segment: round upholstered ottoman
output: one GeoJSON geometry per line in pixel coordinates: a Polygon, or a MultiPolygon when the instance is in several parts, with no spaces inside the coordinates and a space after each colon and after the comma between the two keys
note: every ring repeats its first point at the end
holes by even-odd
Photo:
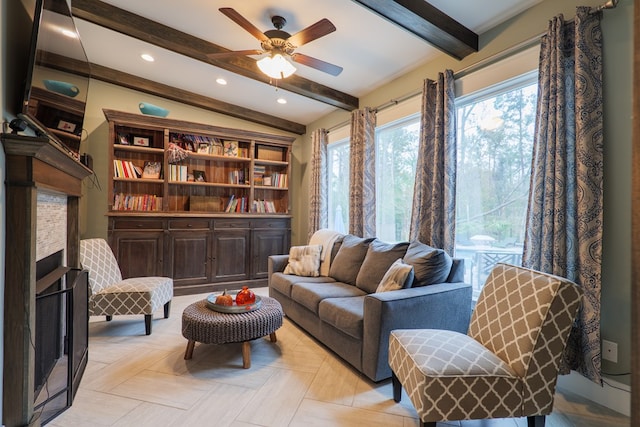
{"type": "Polygon", "coordinates": [[[222,344],[242,342],[243,368],[248,369],[250,365],[250,345],[249,341],[269,335],[272,342],[277,342],[275,331],[283,325],[283,312],[280,303],[271,297],[262,297],[262,303],[259,309],[246,313],[221,313],[208,308],[207,300],[199,301],[190,305],[183,311],[182,320],[182,334],[188,341],[184,358],[188,360],[192,358],[195,342],[210,344],[222,344]]]}

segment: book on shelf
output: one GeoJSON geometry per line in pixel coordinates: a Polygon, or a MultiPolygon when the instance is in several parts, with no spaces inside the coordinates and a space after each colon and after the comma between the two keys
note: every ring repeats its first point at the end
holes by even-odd
{"type": "Polygon", "coordinates": [[[224,141],[223,144],[224,150],[224,154],[225,156],[234,157],[238,157],[238,141],[224,141]]]}
{"type": "Polygon", "coordinates": [[[237,169],[239,170],[230,171],[229,174],[229,183],[232,184],[249,184],[248,179],[248,170],[246,169],[237,169]]]}
{"type": "Polygon", "coordinates": [[[229,198],[225,207],[224,212],[230,213],[239,212],[247,212],[247,198],[243,196],[244,197],[238,197],[233,193],[229,198]]]}
{"type": "Polygon", "coordinates": [[[277,213],[277,211],[274,202],[271,200],[260,200],[258,199],[253,201],[252,211],[258,213],[277,213]]]}
{"type": "Polygon", "coordinates": [[[119,193],[114,195],[114,202],[111,210],[124,211],[158,211],[162,209],[162,198],[153,194],[131,194],[119,193]]]}
{"type": "Polygon", "coordinates": [[[136,179],[141,177],[143,172],[141,168],[135,165],[133,162],[119,159],[114,159],[114,178],[121,178],[136,179]]]}
{"type": "Polygon", "coordinates": [[[187,166],[185,165],[169,164],[169,181],[182,181],[186,182],[188,179],[187,166]]]}
{"type": "Polygon", "coordinates": [[[159,179],[161,174],[162,164],[161,162],[153,161],[145,161],[144,168],[142,172],[141,177],[145,179],[159,179]]]}

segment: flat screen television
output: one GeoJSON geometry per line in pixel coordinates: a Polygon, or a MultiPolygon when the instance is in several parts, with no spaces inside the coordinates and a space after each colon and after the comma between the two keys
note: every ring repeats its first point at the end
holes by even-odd
{"type": "Polygon", "coordinates": [[[70,10],[66,0],[22,0],[25,7],[33,6],[33,23],[28,65],[22,102],[18,116],[27,122],[37,135],[47,137],[64,148],[68,153],[78,158],[83,129],[86,103],[90,77],[89,63],[80,39],[70,10]]]}

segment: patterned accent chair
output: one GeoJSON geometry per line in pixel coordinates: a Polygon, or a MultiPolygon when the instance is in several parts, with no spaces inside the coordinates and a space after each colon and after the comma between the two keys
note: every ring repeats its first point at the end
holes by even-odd
{"type": "Polygon", "coordinates": [[[420,417],[422,427],[435,427],[437,421],[518,417],[528,417],[528,427],[544,427],[545,415],[551,413],[559,365],[574,320],[581,302],[582,291],[577,285],[567,279],[507,264],[497,264],[490,274],[480,295],[466,335],[452,331],[427,329],[395,330],[390,333],[389,363],[392,370],[393,398],[399,403],[403,386],[420,417]]]}
{"type": "Polygon", "coordinates": [[[80,260],[82,267],[89,271],[89,315],[106,316],[106,320],[110,321],[113,315],[132,315],[143,314],[145,319],[145,334],[150,336],[152,315],[160,306],[164,305],[164,317],[169,318],[171,300],[173,296],[173,282],[171,278],[165,277],[144,277],[123,279],[115,257],[107,242],[103,239],[86,239],[80,241],[80,260]]]}

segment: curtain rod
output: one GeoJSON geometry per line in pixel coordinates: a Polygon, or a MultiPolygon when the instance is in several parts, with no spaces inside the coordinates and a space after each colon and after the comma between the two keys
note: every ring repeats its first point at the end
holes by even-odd
{"type": "MultiPolygon", "coordinates": [[[[532,47],[540,42],[541,37],[547,33],[545,31],[530,38],[520,43],[505,49],[457,71],[453,73],[454,79],[460,78],[496,63],[507,57],[518,53],[532,47]]],[[[394,98],[372,109],[376,112],[378,112],[420,95],[422,92],[422,87],[397,98],[394,98]]],[[[603,10],[612,9],[616,7],[620,0],[610,0],[602,5],[590,8],[590,13],[597,13],[603,10]]],[[[346,120],[327,129],[327,133],[342,127],[350,123],[350,120],[346,120]]]]}

